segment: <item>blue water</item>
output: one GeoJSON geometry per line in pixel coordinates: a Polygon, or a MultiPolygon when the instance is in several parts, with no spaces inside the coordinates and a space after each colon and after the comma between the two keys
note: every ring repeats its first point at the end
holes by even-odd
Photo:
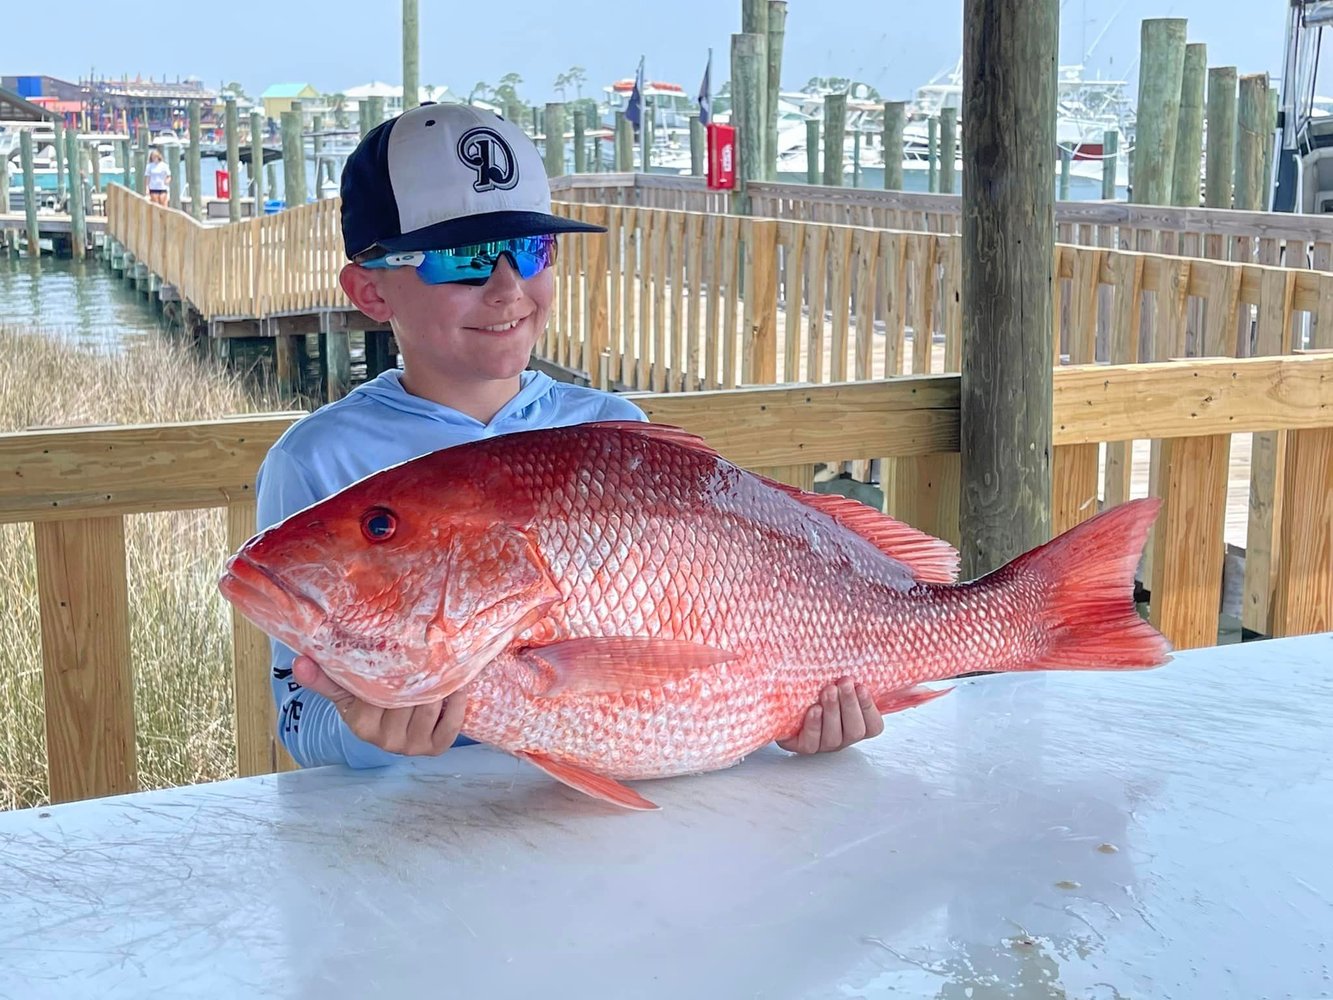
{"type": "Polygon", "coordinates": [[[166,330],[159,309],[150,304],[150,299],[109,269],[97,256],[78,260],[44,256],[40,262],[24,257],[10,258],[0,253],[0,324],[49,330],[104,349],[117,350],[136,339],[154,338],[166,330]]]}

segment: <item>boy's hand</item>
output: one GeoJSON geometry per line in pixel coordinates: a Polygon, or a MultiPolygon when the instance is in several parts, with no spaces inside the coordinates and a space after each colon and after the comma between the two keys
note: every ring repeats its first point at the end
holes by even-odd
{"type": "Polygon", "coordinates": [[[823,689],[819,703],[813,706],[806,712],[801,729],[793,738],[778,741],[777,746],[800,755],[840,750],[862,740],[879,735],[884,730],[883,719],[866,689],[844,676],[837,684],[831,684],[823,689]]]}
{"type": "Polygon", "coordinates": [[[446,699],[408,708],[383,709],[357,698],[335,682],[309,657],[298,655],[292,665],[293,679],[302,686],[329,699],[344,722],[357,737],[389,752],[405,755],[437,756],[453,745],[461,729],[466,709],[466,695],[461,691],[446,699]]]}

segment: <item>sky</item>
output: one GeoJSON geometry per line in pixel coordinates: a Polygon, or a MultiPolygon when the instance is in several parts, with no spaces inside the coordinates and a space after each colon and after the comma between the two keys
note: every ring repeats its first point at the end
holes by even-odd
{"type": "MultiPolygon", "coordinates": [[[[8,39],[47,39],[47,43],[4,46],[0,74],[45,74],[72,80],[89,75],[199,78],[212,88],[237,80],[253,98],[274,82],[308,82],[321,92],[334,92],[374,80],[401,83],[401,7],[398,0],[315,0],[309,3],[236,0],[221,4],[170,1],[145,7],[108,4],[103,0],[65,0],[59,21],[77,26],[54,37],[50,10],[44,3],[7,3],[3,23],[8,39]]],[[[677,82],[694,94],[712,47],[714,91],[730,76],[730,35],[740,30],[742,0],[621,0],[508,0],[504,3],[420,0],[420,81],[467,95],[479,81],[492,85],[510,71],[523,77],[519,92],[530,105],[559,99],[553,81],[574,66],[584,67],[592,90],[633,74],[642,55],[650,79],[677,82]]],[[[799,89],[813,76],[848,76],[877,88],[885,99],[910,99],[915,88],[952,69],[961,57],[963,0],[789,0],[782,77],[783,89],[799,89]]],[[[1140,26],[1144,17],[1186,17],[1189,41],[1208,44],[1208,64],[1278,75],[1282,64],[1287,0],[1061,0],[1061,63],[1084,63],[1088,76],[1131,80],[1130,97],[1136,93],[1140,26]]]]}

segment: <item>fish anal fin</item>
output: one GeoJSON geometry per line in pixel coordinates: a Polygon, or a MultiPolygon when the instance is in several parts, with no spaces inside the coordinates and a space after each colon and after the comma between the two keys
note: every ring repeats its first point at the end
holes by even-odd
{"type": "Polygon", "coordinates": [[[920,582],[947,584],[957,582],[960,566],[960,554],[949,542],[916,529],[854,499],[836,494],[823,494],[810,492],[761,476],[766,484],[790,496],[797,501],[830,517],[841,526],[865,539],[886,555],[905,565],[920,582]]]}
{"type": "Polygon", "coordinates": [[[661,809],[658,805],[648,800],[630,788],[610,778],[567,763],[554,760],[544,755],[525,751],[517,751],[516,756],[529,762],[557,780],[587,795],[625,808],[644,811],[661,809]]]}
{"type": "Polygon", "coordinates": [[[671,681],[683,679],[700,670],[736,659],[738,654],[689,641],[647,637],[613,636],[576,638],[525,649],[522,655],[539,661],[538,670],[548,676],[548,683],[537,695],[549,698],[564,695],[608,695],[659,688],[671,681]]]}
{"type": "Polygon", "coordinates": [[[934,689],[921,686],[895,689],[880,693],[875,699],[875,706],[881,714],[888,714],[916,707],[949,693],[953,688],[934,689]]]}

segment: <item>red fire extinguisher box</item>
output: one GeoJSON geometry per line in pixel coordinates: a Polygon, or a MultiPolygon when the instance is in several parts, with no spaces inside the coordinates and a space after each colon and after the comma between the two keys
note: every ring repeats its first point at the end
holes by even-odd
{"type": "Polygon", "coordinates": [[[229,199],[230,195],[230,184],[228,171],[224,170],[215,170],[215,182],[216,196],[221,199],[229,199]]]}
{"type": "Polygon", "coordinates": [[[736,128],[728,124],[710,122],[706,127],[707,166],[706,175],[706,184],[709,189],[734,189],[736,181],[736,128]]]}

